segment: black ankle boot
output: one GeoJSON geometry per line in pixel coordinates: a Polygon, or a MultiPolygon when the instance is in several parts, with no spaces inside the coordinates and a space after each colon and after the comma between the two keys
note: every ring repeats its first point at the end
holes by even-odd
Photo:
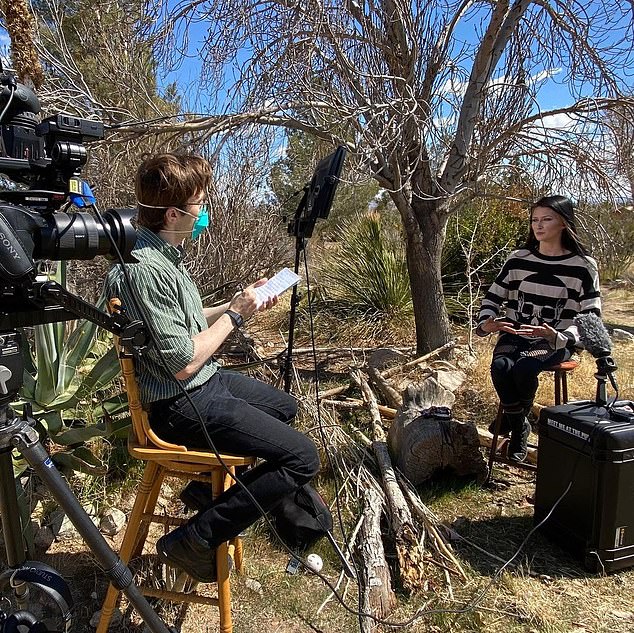
{"type": "Polygon", "coordinates": [[[217,581],[216,558],[216,549],[211,547],[198,533],[193,525],[185,524],[162,537],[155,543],[159,559],[165,564],[182,569],[190,576],[200,582],[208,583],[217,581]]]}
{"type": "Polygon", "coordinates": [[[511,435],[508,447],[508,460],[515,462],[522,462],[526,459],[528,452],[528,437],[531,431],[531,426],[523,412],[518,413],[506,413],[508,418],[511,430],[511,435]]]}
{"type": "MultiPolygon", "coordinates": [[[[499,436],[507,436],[511,431],[510,424],[507,415],[503,413],[501,418],[499,432],[499,436]]],[[[487,430],[493,435],[495,431],[495,425],[497,418],[491,422],[487,430]]]]}
{"type": "Polygon", "coordinates": [[[199,512],[208,508],[213,503],[211,485],[197,480],[191,480],[179,495],[180,500],[192,511],[199,512]]]}

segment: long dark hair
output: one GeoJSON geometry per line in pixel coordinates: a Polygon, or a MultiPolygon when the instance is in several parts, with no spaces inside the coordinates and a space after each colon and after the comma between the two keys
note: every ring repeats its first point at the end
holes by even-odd
{"type": "MultiPolygon", "coordinates": [[[[559,195],[554,195],[542,197],[531,206],[530,215],[531,220],[533,210],[538,207],[546,207],[551,209],[561,217],[565,226],[561,236],[562,247],[577,255],[584,256],[589,255],[589,250],[579,237],[576,230],[576,226],[574,208],[572,201],[567,197],[559,195]]],[[[535,251],[539,249],[539,243],[534,234],[531,221],[529,225],[529,234],[525,244],[525,248],[535,251]]]]}

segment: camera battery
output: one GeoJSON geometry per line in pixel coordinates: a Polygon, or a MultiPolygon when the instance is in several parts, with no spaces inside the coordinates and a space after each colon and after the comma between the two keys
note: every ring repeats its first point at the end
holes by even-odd
{"type": "Polygon", "coordinates": [[[586,569],[593,572],[610,572],[634,565],[634,404],[626,401],[619,402],[609,411],[591,401],[581,401],[543,409],[538,420],[539,445],[534,518],[537,525],[552,511],[551,515],[541,528],[544,533],[582,560],[586,569]],[[569,484],[570,489],[557,504],[569,484]]]}

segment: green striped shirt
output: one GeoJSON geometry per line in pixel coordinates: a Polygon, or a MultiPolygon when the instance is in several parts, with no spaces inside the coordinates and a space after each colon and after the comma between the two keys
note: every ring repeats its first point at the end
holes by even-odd
{"type": "Polygon", "coordinates": [[[158,338],[140,360],[136,360],[136,371],[142,402],[146,404],[182,394],[179,383],[188,390],[203,384],[218,370],[218,364],[211,359],[190,379],[178,382],[173,376],[184,369],[193,358],[194,348],[192,337],[208,327],[204,316],[201,298],[194,282],[182,262],[184,254],[181,249],[173,246],[145,227],[139,227],[136,244],[133,253],[139,263],[126,264],[133,287],[129,288],[120,264],[114,265],[106,277],[104,293],[107,298],[118,297],[130,318],[150,323],[158,338]],[[160,352],[169,373],[160,359],[157,346],[160,352]]]}

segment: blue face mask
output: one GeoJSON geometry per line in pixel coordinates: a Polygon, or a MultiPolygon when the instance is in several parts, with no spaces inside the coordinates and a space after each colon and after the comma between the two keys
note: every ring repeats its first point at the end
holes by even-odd
{"type": "Polygon", "coordinates": [[[209,225],[209,213],[207,205],[203,205],[192,229],[191,239],[194,240],[198,238],[202,233],[209,225]]]}
{"type": "Polygon", "coordinates": [[[194,240],[198,238],[202,233],[209,225],[209,213],[207,205],[201,205],[200,213],[197,217],[193,214],[176,207],[180,212],[185,214],[191,217],[195,217],[196,221],[192,228],[191,239],[194,240]]]}

